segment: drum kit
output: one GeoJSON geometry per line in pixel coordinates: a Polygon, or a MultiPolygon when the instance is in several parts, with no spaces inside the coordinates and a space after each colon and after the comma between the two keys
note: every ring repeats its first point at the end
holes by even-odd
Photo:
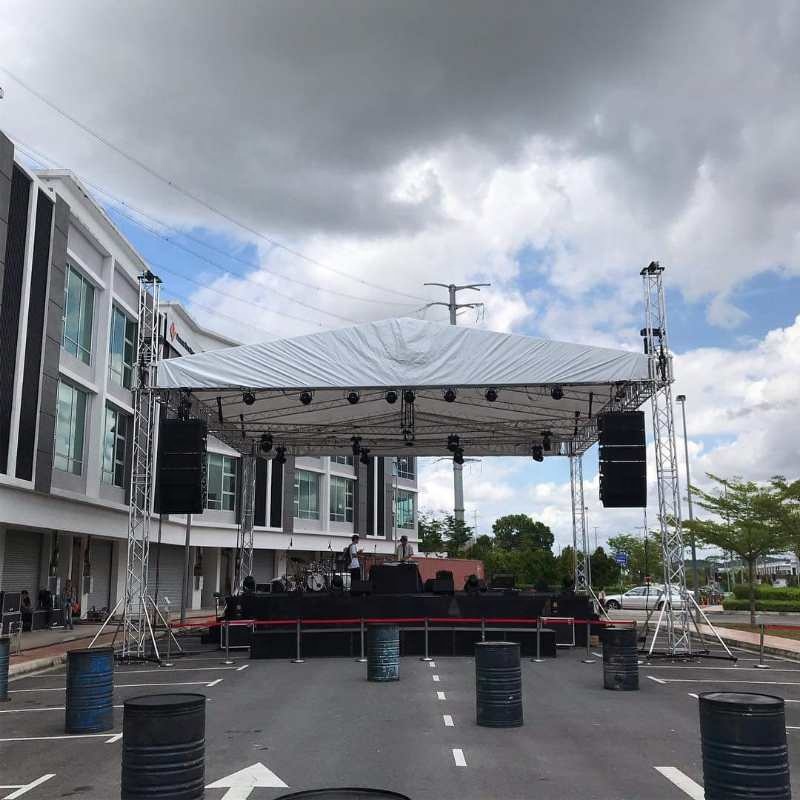
{"type": "Polygon", "coordinates": [[[289,556],[288,560],[293,568],[280,578],[273,582],[273,591],[296,592],[325,592],[336,586],[335,576],[341,572],[335,556],[317,561],[310,561],[300,556],[289,556]]]}

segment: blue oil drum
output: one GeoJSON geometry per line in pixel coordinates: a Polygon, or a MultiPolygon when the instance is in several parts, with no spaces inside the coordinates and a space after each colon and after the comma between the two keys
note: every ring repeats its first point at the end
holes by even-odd
{"type": "Polygon", "coordinates": [[[399,657],[400,651],[399,626],[390,624],[374,624],[367,627],[367,677],[368,681],[382,682],[399,680],[399,657]]]}
{"type": "Polygon", "coordinates": [[[753,797],[762,800],[790,800],[791,794],[784,702],[780,697],[755,693],[711,692],[700,695],[699,704],[704,783],[706,800],[748,800],[753,797]]]}
{"type": "Polygon", "coordinates": [[[519,643],[486,641],[475,644],[476,694],[476,713],[478,725],[489,727],[517,727],[523,725],[522,689],[520,655],[520,647],[519,643]]]}
{"type": "Polygon", "coordinates": [[[199,800],[204,797],[205,775],[205,724],[206,698],[203,694],[181,693],[165,693],[134,697],[124,702],[121,789],[121,800],[199,800]]]}
{"type": "Polygon", "coordinates": [[[0,701],[9,701],[8,688],[8,683],[10,656],[10,637],[6,636],[0,636],[0,701]]]}
{"type": "Polygon", "coordinates": [[[67,656],[65,732],[71,734],[96,733],[111,730],[114,724],[113,717],[113,701],[114,651],[111,647],[68,651],[67,656]]]}

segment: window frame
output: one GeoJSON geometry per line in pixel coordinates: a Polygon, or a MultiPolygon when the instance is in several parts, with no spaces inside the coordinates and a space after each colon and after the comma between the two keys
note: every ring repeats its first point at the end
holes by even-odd
{"type": "Polygon", "coordinates": [[[54,429],[54,439],[53,462],[54,468],[65,473],[82,476],[85,458],[86,432],[86,416],[89,403],[89,393],[69,381],[59,378],[56,395],[56,421],[54,429]],[[68,427],[68,449],[66,453],[59,451],[59,423],[64,418],[61,413],[62,395],[62,386],[70,391],[70,405],[68,427]],[[82,415],[83,419],[78,426],[78,409],[80,396],[83,403],[82,415]],[[76,435],[80,428],[80,448],[76,447],[76,435]]]}
{"type": "Polygon", "coordinates": [[[331,456],[331,464],[335,464],[339,466],[345,466],[354,467],[354,456],[347,456],[337,455],[335,456],[331,456]]]}
{"type": "Polygon", "coordinates": [[[105,408],[103,440],[102,445],[101,483],[120,488],[125,488],[125,470],[126,466],[129,426],[131,422],[131,417],[107,401],[105,408]],[[114,437],[111,448],[110,465],[109,470],[108,463],[109,451],[107,445],[107,439],[110,435],[114,437]],[[113,419],[113,429],[109,429],[109,414],[113,419]],[[120,420],[124,420],[123,431],[119,433],[120,420]]]}
{"type": "Polygon", "coordinates": [[[207,484],[205,506],[207,510],[230,512],[235,511],[236,507],[237,479],[237,458],[219,453],[207,452],[207,484]],[[225,489],[225,478],[231,479],[232,489],[225,489]],[[211,482],[219,478],[218,486],[214,486],[211,482]],[[213,500],[211,494],[215,495],[213,500]]]}
{"type": "Polygon", "coordinates": [[[416,480],[416,458],[412,456],[395,457],[397,477],[401,479],[410,480],[416,480]],[[406,469],[401,469],[403,463],[406,465],[406,469]]]}
{"type": "Polygon", "coordinates": [[[94,303],[96,292],[96,288],[93,282],[70,261],[67,261],[65,273],[63,318],[61,347],[76,358],[91,367],[92,363],[94,316],[94,303]],[[69,316],[69,307],[70,287],[73,280],[80,281],[78,301],[78,314],[76,339],[68,338],[67,328],[69,316]],[[88,332],[88,348],[84,341],[85,335],[86,315],[89,319],[88,332]],[[88,315],[86,314],[87,308],[87,289],[91,289],[91,302],[88,315]]]}
{"type": "Polygon", "coordinates": [[[293,513],[295,518],[309,520],[320,520],[321,516],[320,509],[320,473],[309,470],[295,469],[293,485],[293,513]],[[316,486],[316,492],[312,492],[308,488],[314,482],[316,486]],[[305,508],[301,507],[301,500],[307,500],[305,508]],[[304,494],[302,486],[305,482],[306,489],[304,494]],[[313,496],[314,502],[310,502],[313,496]]]}
{"type": "Polygon", "coordinates": [[[395,524],[398,529],[411,530],[415,529],[416,493],[398,488],[395,504],[395,524]],[[406,518],[407,512],[405,508],[401,517],[401,509],[405,506],[406,502],[410,503],[410,518],[406,518]]]}
{"type": "Polygon", "coordinates": [[[112,303],[109,342],[109,380],[122,388],[131,389],[133,384],[133,372],[136,356],[137,323],[116,303],[112,303]],[[122,344],[122,352],[118,354],[114,351],[115,331],[115,324],[121,318],[124,327],[121,332],[122,344]],[[121,365],[120,369],[115,368],[114,359],[115,355],[119,355],[121,365]]]}
{"type": "Polygon", "coordinates": [[[331,522],[350,523],[354,522],[354,480],[346,477],[335,475],[330,475],[329,500],[329,518],[331,522]],[[341,500],[342,511],[340,513],[338,509],[341,500]]]}

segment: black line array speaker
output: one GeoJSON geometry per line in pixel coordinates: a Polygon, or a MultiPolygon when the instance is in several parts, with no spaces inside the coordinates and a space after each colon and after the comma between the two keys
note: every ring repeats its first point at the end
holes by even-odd
{"type": "Polygon", "coordinates": [[[192,514],[203,514],[206,453],[207,449],[207,426],[204,420],[183,420],[169,419],[161,421],[159,429],[158,475],[155,507],[158,513],[192,514]]]}
{"type": "Polygon", "coordinates": [[[635,507],[645,507],[647,499],[646,474],[646,453],[644,413],[639,411],[632,412],[613,412],[604,414],[598,417],[599,445],[600,497],[603,507],[612,508],[635,507]]]}

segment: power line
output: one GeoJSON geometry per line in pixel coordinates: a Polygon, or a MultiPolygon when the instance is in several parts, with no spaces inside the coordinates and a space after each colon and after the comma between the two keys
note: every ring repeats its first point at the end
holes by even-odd
{"type": "Polygon", "coordinates": [[[170,179],[166,178],[136,157],[128,153],[100,134],[61,108],[27,84],[5,67],[0,66],[1,70],[27,91],[63,117],[92,137],[157,180],[223,219],[297,258],[345,278],[377,290],[423,302],[427,299],[415,295],[375,284],[324,263],[253,228],[214,206],[170,179]]]}

